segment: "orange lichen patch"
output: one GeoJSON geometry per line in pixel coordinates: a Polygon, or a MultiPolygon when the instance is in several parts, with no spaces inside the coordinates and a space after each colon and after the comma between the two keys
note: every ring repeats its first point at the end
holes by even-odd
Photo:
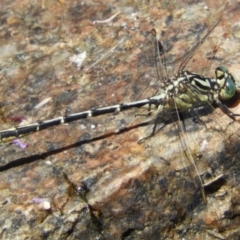
{"type": "Polygon", "coordinates": [[[49,178],[51,179],[46,178],[45,179],[41,181],[42,186],[46,189],[50,189],[56,186],[57,185],[56,180],[57,179],[53,179],[49,178]]]}
{"type": "Polygon", "coordinates": [[[214,227],[218,227],[217,224],[218,226],[218,222],[221,217],[216,216],[216,211],[212,211],[214,212],[208,212],[208,215],[205,216],[205,218],[203,218],[206,225],[209,226],[214,227]]]}
{"type": "Polygon", "coordinates": [[[98,204],[104,203],[106,202],[105,198],[111,198],[107,201],[112,201],[117,198],[116,194],[120,191],[120,195],[123,191],[119,190],[125,187],[131,180],[139,176],[145,171],[145,167],[140,165],[130,168],[124,172],[117,178],[106,179],[106,180],[100,183],[100,187],[101,185],[104,186],[107,182],[107,186],[103,188],[99,188],[98,192],[94,193],[89,200],[89,203],[94,207],[99,208],[98,204]],[[104,194],[100,192],[104,190],[104,194]]]}
{"type": "Polygon", "coordinates": [[[22,19],[18,17],[14,16],[11,16],[7,18],[7,24],[11,25],[9,26],[14,25],[18,25],[22,23],[22,19]]]}
{"type": "Polygon", "coordinates": [[[1,191],[7,190],[9,188],[9,184],[6,182],[2,182],[1,181],[0,186],[1,191]]]}

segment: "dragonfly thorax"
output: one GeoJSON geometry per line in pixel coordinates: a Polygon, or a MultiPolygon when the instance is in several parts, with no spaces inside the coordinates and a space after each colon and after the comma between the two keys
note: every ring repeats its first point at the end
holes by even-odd
{"type": "Polygon", "coordinates": [[[215,70],[216,78],[209,78],[192,72],[186,71],[180,71],[178,77],[171,78],[171,83],[166,87],[165,92],[166,99],[164,108],[172,108],[176,107],[184,110],[203,105],[209,103],[218,102],[222,100],[227,100],[233,97],[236,91],[236,85],[233,76],[229,73],[227,67],[221,66],[215,70]]]}

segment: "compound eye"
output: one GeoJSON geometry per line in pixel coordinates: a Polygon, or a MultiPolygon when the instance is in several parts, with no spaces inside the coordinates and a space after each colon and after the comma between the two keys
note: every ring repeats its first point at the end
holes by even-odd
{"type": "Polygon", "coordinates": [[[217,68],[215,72],[216,77],[217,79],[221,79],[224,78],[225,74],[228,74],[228,69],[224,66],[221,66],[217,67],[217,68]]]}
{"type": "Polygon", "coordinates": [[[225,79],[225,84],[224,89],[223,87],[220,91],[220,98],[224,100],[231,99],[229,98],[233,97],[236,91],[236,86],[234,80],[231,75],[227,75],[229,76],[225,79]]]}

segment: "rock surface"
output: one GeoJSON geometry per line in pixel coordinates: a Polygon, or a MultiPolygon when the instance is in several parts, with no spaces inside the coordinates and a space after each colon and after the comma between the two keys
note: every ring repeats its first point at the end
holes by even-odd
{"type": "MultiPolygon", "coordinates": [[[[187,134],[180,134],[174,122],[166,126],[153,137],[139,144],[138,140],[146,136],[151,130],[152,125],[140,128],[139,124],[150,118],[138,115],[147,111],[135,110],[83,120],[54,127],[25,137],[20,140],[28,146],[24,149],[9,142],[1,144],[0,179],[0,233],[1,239],[239,239],[240,184],[239,122],[229,124],[229,118],[216,108],[210,116],[202,116],[208,127],[208,129],[186,120],[187,134]],[[200,176],[204,179],[206,202],[204,202],[198,177],[190,160],[195,160],[200,176]]],[[[0,1],[0,76],[1,130],[97,107],[126,102],[151,96],[152,92],[145,88],[146,83],[139,75],[143,74],[151,81],[157,73],[148,71],[141,64],[150,55],[146,40],[146,32],[155,28],[166,52],[166,59],[169,66],[169,76],[176,70],[184,55],[221,19],[213,31],[189,62],[187,69],[214,78],[214,71],[217,65],[226,65],[239,83],[240,76],[239,67],[240,29],[239,2],[233,1],[138,1],[0,1]]],[[[236,103],[232,112],[240,113],[236,103]]]]}

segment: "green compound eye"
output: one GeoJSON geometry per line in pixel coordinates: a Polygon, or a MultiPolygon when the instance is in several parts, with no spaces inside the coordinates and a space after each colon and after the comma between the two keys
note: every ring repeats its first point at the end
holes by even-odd
{"type": "Polygon", "coordinates": [[[228,69],[224,66],[220,66],[215,70],[216,77],[218,80],[218,82],[222,88],[220,88],[220,98],[224,100],[231,99],[229,98],[233,97],[236,91],[236,87],[234,78],[228,73],[228,69]]]}
{"type": "Polygon", "coordinates": [[[234,96],[232,95],[234,95],[236,91],[236,87],[234,82],[231,76],[228,76],[226,80],[226,84],[224,88],[220,91],[220,95],[222,99],[228,99],[232,97],[234,96]]]}
{"type": "Polygon", "coordinates": [[[226,79],[225,81],[226,83],[224,88],[222,90],[221,88],[220,95],[221,98],[226,100],[229,99],[234,96],[236,89],[235,83],[232,77],[229,75],[226,79]]]}
{"type": "Polygon", "coordinates": [[[215,74],[217,79],[223,79],[225,76],[226,73],[228,76],[228,69],[224,66],[220,66],[216,69],[215,74]]]}

